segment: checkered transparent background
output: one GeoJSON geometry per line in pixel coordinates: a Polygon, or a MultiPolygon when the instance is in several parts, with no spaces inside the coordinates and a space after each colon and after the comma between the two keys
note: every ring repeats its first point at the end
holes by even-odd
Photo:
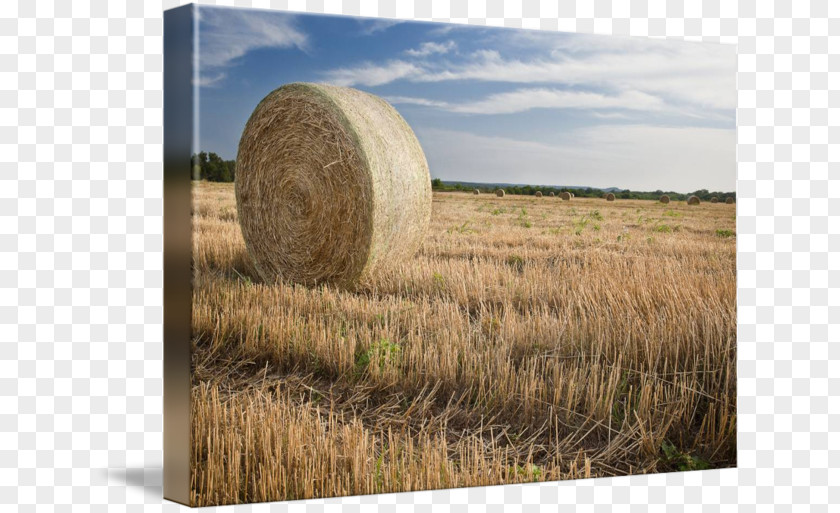
{"type": "MultiPolygon", "coordinates": [[[[18,503],[20,511],[155,511],[181,508],[161,500],[162,430],[162,12],[178,2],[58,2],[0,1],[0,419],[0,511],[18,503]]],[[[554,511],[558,503],[589,511],[753,510],[760,509],[828,511],[828,503],[840,504],[840,348],[837,325],[828,320],[840,318],[840,229],[840,127],[840,3],[828,0],[787,2],[679,1],[638,1],[544,2],[408,1],[311,0],[307,1],[234,1],[219,4],[597,33],[738,43],[738,92],[739,469],[255,505],[235,509],[321,512],[339,509],[396,511],[403,504],[428,513],[434,507],[554,511]]]]}

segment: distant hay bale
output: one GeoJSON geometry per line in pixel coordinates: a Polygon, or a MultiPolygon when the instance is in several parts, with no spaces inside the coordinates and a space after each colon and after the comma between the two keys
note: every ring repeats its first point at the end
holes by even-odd
{"type": "Polygon", "coordinates": [[[732,197],[727,197],[725,203],[728,204],[733,204],[735,203],[735,199],[732,197]]]}
{"type": "Polygon", "coordinates": [[[502,189],[497,189],[495,193],[497,197],[505,197],[505,191],[502,189]]]}
{"type": "Polygon", "coordinates": [[[612,193],[608,193],[605,195],[605,199],[610,202],[615,201],[615,195],[612,193]]]}
{"type": "Polygon", "coordinates": [[[572,197],[570,193],[568,192],[561,192],[560,194],[560,198],[567,201],[571,199],[572,197]]]}
{"type": "Polygon", "coordinates": [[[667,195],[663,195],[659,198],[659,202],[664,204],[668,204],[670,201],[670,197],[667,195]]]}
{"type": "Polygon", "coordinates": [[[541,191],[537,191],[535,194],[535,196],[539,198],[543,196],[542,192],[541,191]]]}
{"type": "Polygon", "coordinates": [[[719,201],[718,197],[714,196],[710,198],[710,203],[718,203],[719,201]]]}
{"type": "Polygon", "coordinates": [[[282,280],[307,285],[327,283],[348,287],[414,255],[427,231],[431,210],[431,179],[423,151],[411,128],[393,107],[379,97],[353,89],[320,84],[291,83],[272,91],[256,106],[243,131],[238,148],[235,188],[238,215],[246,247],[260,276],[267,282],[282,280]]]}
{"type": "Polygon", "coordinates": [[[700,203],[700,199],[696,196],[693,195],[688,198],[687,203],[689,205],[699,205],[700,203]]]}
{"type": "Polygon", "coordinates": [[[555,191],[554,193],[553,191],[549,193],[550,198],[551,197],[555,197],[556,196],[555,191]]]}
{"type": "Polygon", "coordinates": [[[478,195],[480,194],[480,190],[478,189],[474,189],[473,193],[474,195],[478,195]]]}
{"type": "Polygon", "coordinates": [[[572,192],[570,192],[571,197],[574,198],[575,196],[576,195],[572,192]]]}

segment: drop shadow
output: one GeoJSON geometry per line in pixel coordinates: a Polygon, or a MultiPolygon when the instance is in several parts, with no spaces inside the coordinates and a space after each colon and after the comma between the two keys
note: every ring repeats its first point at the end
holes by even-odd
{"type": "Polygon", "coordinates": [[[103,474],[107,477],[108,481],[122,484],[127,488],[142,491],[145,497],[149,499],[163,499],[162,480],[163,482],[163,471],[162,467],[151,467],[149,468],[120,468],[100,469],[99,473],[103,474]]]}

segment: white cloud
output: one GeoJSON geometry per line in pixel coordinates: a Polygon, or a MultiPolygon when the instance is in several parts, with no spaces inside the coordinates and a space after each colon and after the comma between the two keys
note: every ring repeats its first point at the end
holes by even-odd
{"type": "Polygon", "coordinates": [[[354,68],[341,68],[329,71],[326,76],[326,81],[336,85],[345,86],[361,85],[374,86],[385,84],[423,72],[417,65],[399,60],[394,60],[381,65],[377,65],[370,63],[364,63],[354,68]]]}
{"type": "Polygon", "coordinates": [[[665,106],[661,99],[638,91],[628,91],[615,95],[606,95],[598,93],[541,88],[527,88],[492,95],[480,100],[457,104],[413,98],[395,97],[391,103],[409,103],[436,107],[453,112],[475,114],[508,114],[543,108],[568,109],[623,109],[653,111],[662,110],[665,106]]]}
{"type": "Polygon", "coordinates": [[[372,35],[386,30],[396,25],[404,22],[404,20],[394,19],[359,19],[358,21],[361,26],[361,34],[366,35],[372,35]]]}
{"type": "Polygon", "coordinates": [[[270,11],[258,11],[210,8],[206,9],[198,8],[200,41],[198,60],[201,77],[198,81],[198,85],[210,85],[223,78],[224,69],[234,64],[235,60],[253,50],[261,48],[298,48],[305,51],[308,41],[307,36],[294,25],[293,18],[283,13],[274,13],[270,11]]]}
{"type": "Polygon", "coordinates": [[[424,98],[399,96],[388,96],[384,99],[393,104],[408,104],[426,106],[447,109],[451,108],[451,104],[446,102],[433,100],[424,98]]]}
{"type": "Polygon", "coordinates": [[[626,119],[629,117],[624,113],[612,111],[610,112],[593,112],[592,115],[597,118],[602,119],[626,119]]]}
{"type": "Polygon", "coordinates": [[[414,57],[422,57],[437,54],[445,54],[456,48],[455,42],[450,40],[443,43],[429,42],[424,42],[416,49],[408,49],[405,53],[414,57]]]}
{"type": "Polygon", "coordinates": [[[202,87],[211,87],[217,84],[223,80],[227,77],[227,73],[223,72],[212,74],[203,74],[199,75],[195,81],[195,85],[202,87]]]}
{"type": "Polygon", "coordinates": [[[564,57],[527,60],[502,58],[496,51],[481,51],[474,54],[473,61],[463,66],[446,66],[441,71],[419,75],[418,79],[423,81],[472,80],[518,83],[550,83],[581,86],[607,87],[613,89],[629,89],[664,95],[700,106],[722,109],[734,109],[736,105],[735,70],[735,52],[728,48],[723,52],[700,45],[690,48],[681,47],[670,55],[662,53],[606,53],[577,58],[564,57]]]}
{"type": "Polygon", "coordinates": [[[551,144],[497,137],[488,137],[457,131],[417,129],[417,133],[428,159],[432,176],[448,180],[604,187],[618,187],[639,190],[674,190],[678,192],[689,192],[703,188],[711,190],[732,191],[736,189],[735,130],[691,127],[680,128],[645,125],[600,125],[564,132],[551,144]]]}
{"type": "MultiPolygon", "coordinates": [[[[433,82],[464,80],[513,83],[548,84],[606,89],[617,91],[637,91],[676,102],[685,102],[694,108],[735,110],[736,102],[736,87],[735,83],[736,55],[732,47],[722,45],[694,44],[622,38],[618,41],[601,42],[588,48],[580,43],[569,43],[573,38],[565,37],[545,56],[545,45],[534,47],[534,52],[542,55],[531,58],[504,58],[496,50],[482,50],[472,53],[465,61],[413,62],[409,60],[393,60],[383,65],[366,63],[360,68],[349,67],[339,70],[345,78],[344,85],[374,85],[363,80],[367,75],[390,76],[392,81],[433,82]],[[396,68],[409,71],[397,74],[386,72],[396,68]]],[[[530,36],[530,38],[545,43],[545,35],[530,36]]],[[[590,38],[585,41],[600,41],[607,38],[590,38]]],[[[524,36],[518,35],[516,40],[521,42],[524,36]]],[[[389,82],[377,81],[376,86],[389,82]]]]}

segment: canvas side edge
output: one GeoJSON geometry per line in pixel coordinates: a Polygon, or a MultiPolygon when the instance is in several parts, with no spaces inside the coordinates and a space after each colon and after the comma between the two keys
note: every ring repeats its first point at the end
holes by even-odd
{"type": "Polygon", "coordinates": [[[191,159],[194,128],[193,120],[194,108],[193,71],[195,10],[192,4],[164,11],[163,52],[163,185],[164,255],[163,268],[164,286],[163,309],[164,336],[163,389],[164,398],[163,447],[164,452],[163,489],[164,498],[186,505],[190,504],[190,450],[191,446],[190,403],[190,351],[192,279],[191,264],[191,159]]]}

